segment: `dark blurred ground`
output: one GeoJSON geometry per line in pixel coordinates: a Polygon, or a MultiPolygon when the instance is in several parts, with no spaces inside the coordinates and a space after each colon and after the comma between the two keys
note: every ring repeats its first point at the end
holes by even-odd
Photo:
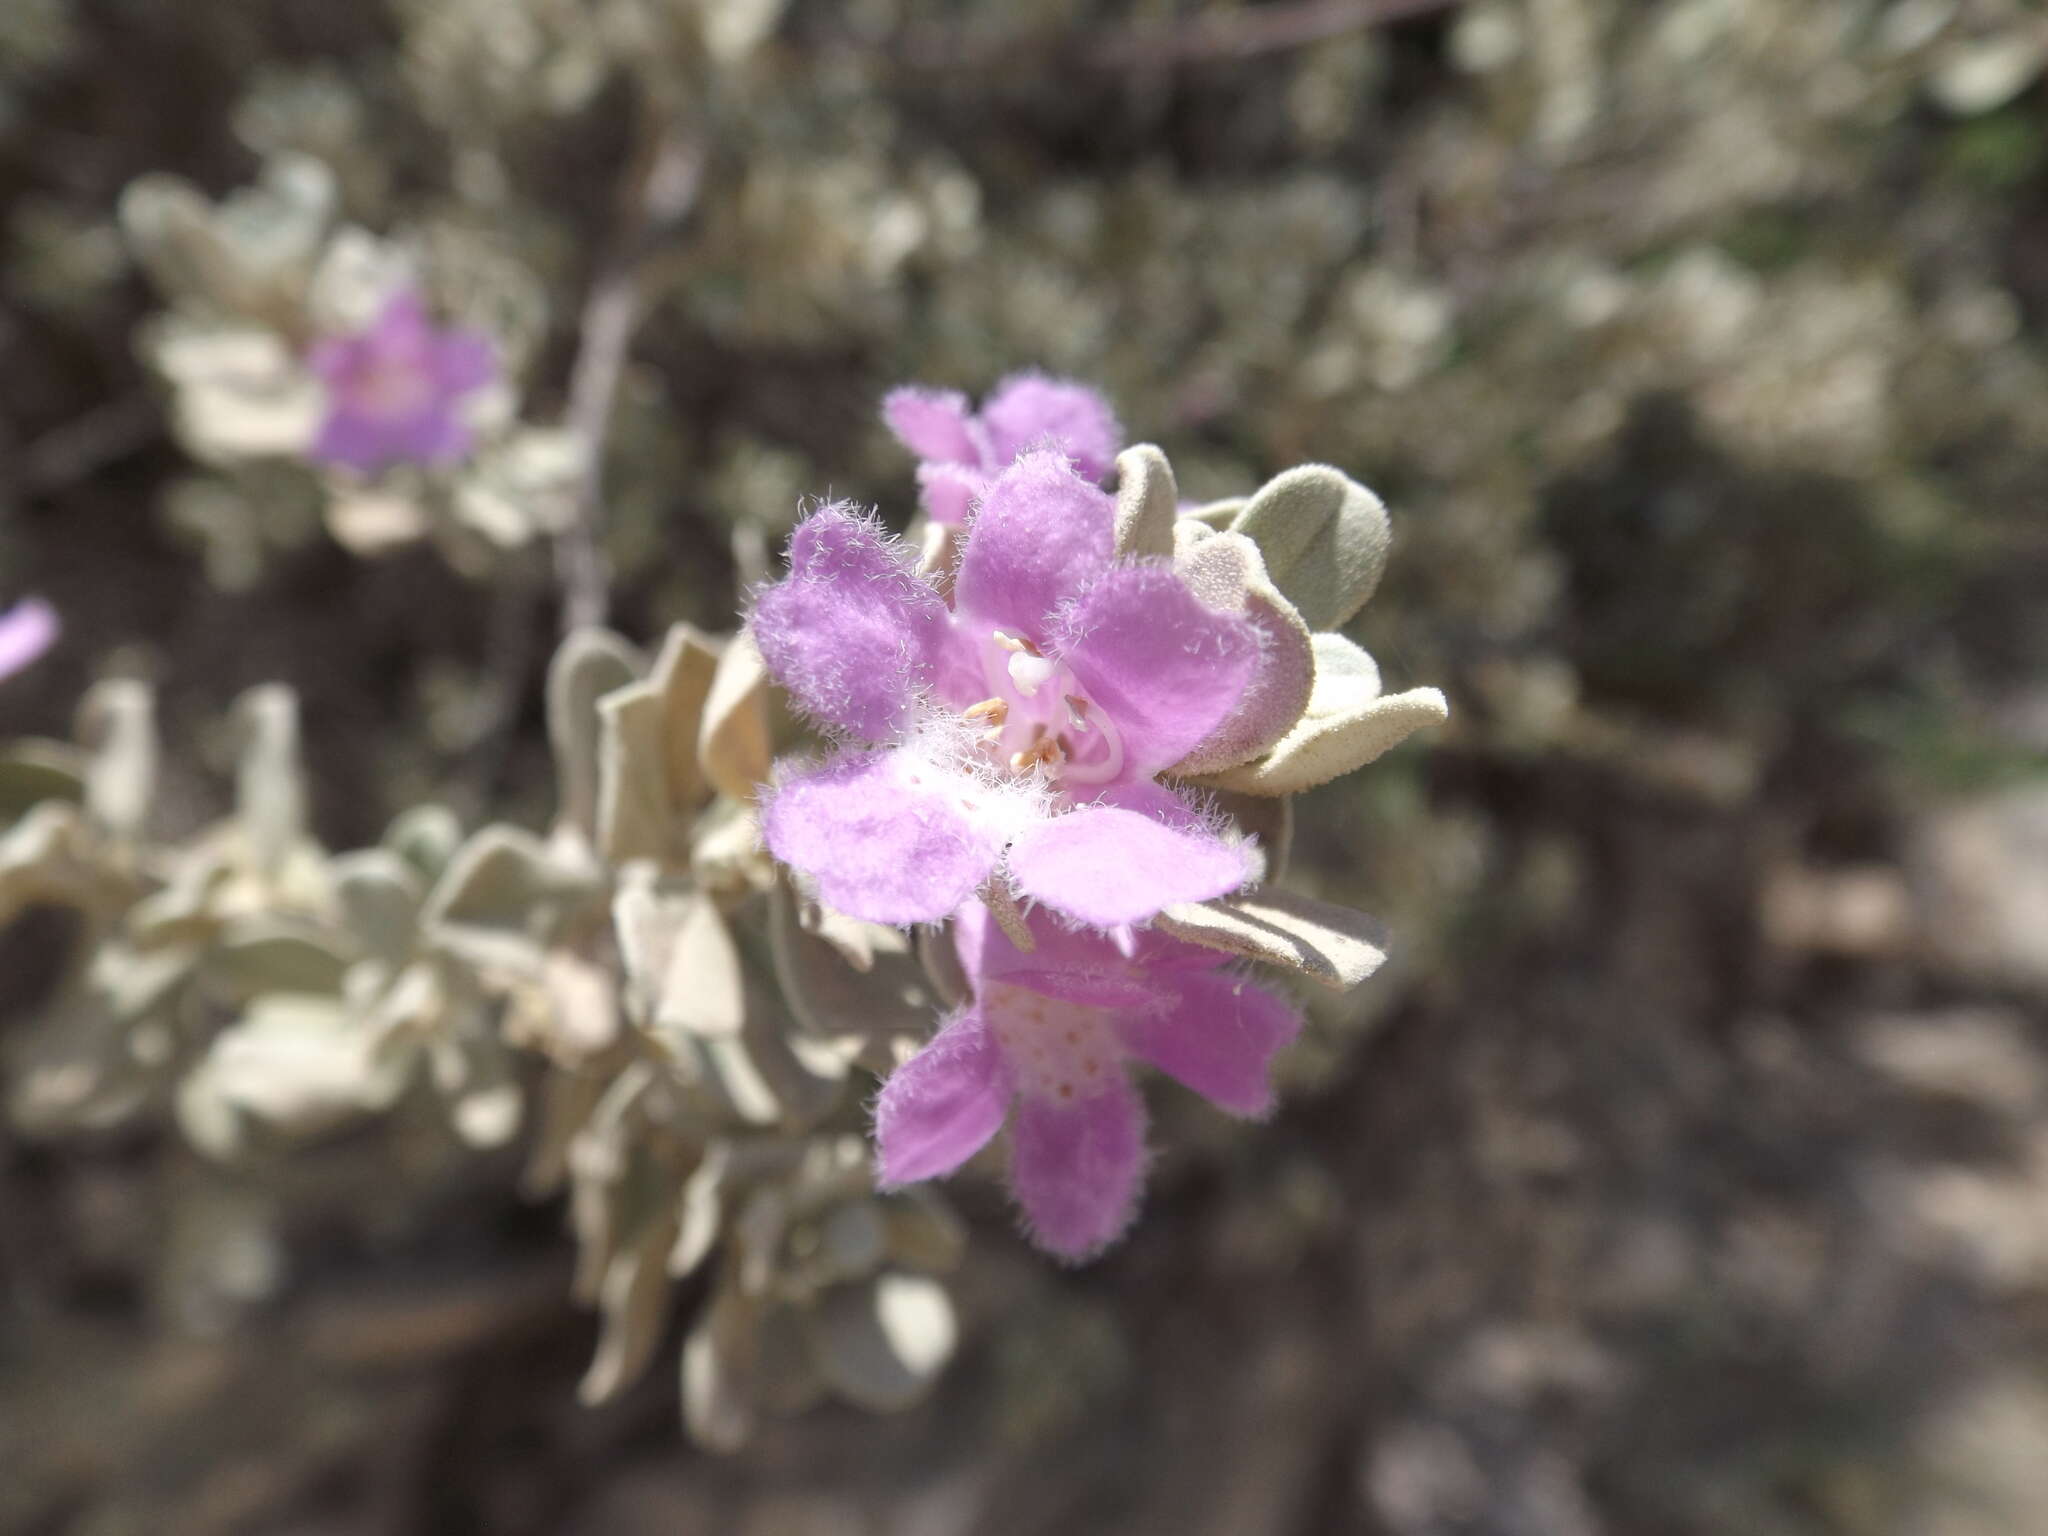
{"type": "MultiPolygon", "coordinates": [[[[721,1461],[684,1444],[668,1375],[597,1413],[573,1401],[593,1324],[569,1306],[559,1213],[514,1197],[515,1160],[476,1160],[408,1122],[252,1170],[214,1169],[158,1131],[55,1146],[0,1139],[0,1522],[7,1533],[1272,1532],[2022,1536],[2048,1528],[2048,167],[2048,104],[2026,68],[2043,23],[2026,8],[1753,0],[1535,0],[1437,9],[1311,44],[1143,66],[1087,60],[1113,19],[1084,6],[795,8],[712,184],[675,293],[645,327],[619,430],[624,625],[730,618],[732,509],[786,521],[798,490],[856,494],[907,515],[910,477],[870,419],[880,389],[905,376],[975,388],[1024,363],[1099,379],[1198,495],[1228,493],[1300,458],[1336,461],[1388,495],[1399,540],[1387,585],[1355,630],[1398,686],[1442,685],[1452,729],[1302,803],[1295,879],[1385,915],[1401,940],[1400,972],[1319,1018],[1276,1122],[1252,1133],[1158,1094],[1160,1164],[1142,1225],[1103,1262],[1068,1273],[1026,1250],[990,1190],[960,1190],[977,1235],[960,1287],[966,1348],[934,1402],[898,1420],[821,1409],[721,1461]],[[933,178],[969,201],[957,230],[926,220],[894,264],[790,227],[756,271],[778,177],[809,169],[850,226],[933,178]],[[2021,73],[2013,91],[1970,94],[1963,43],[2021,73]],[[891,50],[846,41],[900,24],[915,36],[891,50]]],[[[490,666],[489,601],[423,554],[369,566],[316,541],[226,594],[153,509],[181,460],[160,434],[128,336],[151,303],[106,222],[129,177],[167,167],[223,191],[256,166],[235,102],[325,70],[396,113],[409,30],[368,5],[12,1],[0,29],[0,573],[67,613],[65,647],[0,701],[4,730],[63,734],[70,701],[110,656],[161,679],[183,821],[217,807],[211,721],[240,687],[278,677],[303,691],[322,838],[348,847],[427,789],[536,821],[549,799],[536,710],[508,748],[441,729],[436,709],[490,666]]],[[[601,222],[619,104],[602,91],[580,111],[505,132],[567,287],[601,222]]],[[[3,972],[25,993],[51,936],[26,924],[0,941],[3,972]]],[[[384,170],[423,197],[448,171],[427,147],[384,170]]]]}

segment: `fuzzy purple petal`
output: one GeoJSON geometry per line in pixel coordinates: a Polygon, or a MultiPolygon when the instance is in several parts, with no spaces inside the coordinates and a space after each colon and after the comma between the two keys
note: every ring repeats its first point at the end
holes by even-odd
{"type": "Polygon", "coordinates": [[[0,616],[0,680],[12,676],[39,659],[57,639],[60,629],[60,621],[54,608],[41,598],[32,597],[20,601],[0,616]]]}
{"type": "Polygon", "coordinates": [[[1147,777],[1178,762],[1236,709],[1258,665],[1260,638],[1256,627],[1244,616],[1219,612],[1202,603],[1170,568],[1163,565],[1123,565],[1106,572],[1061,616],[1053,643],[1095,703],[1107,713],[1121,736],[1128,771],[1147,777]]]}
{"type": "Polygon", "coordinates": [[[402,455],[394,451],[390,423],[344,409],[331,409],[322,421],[314,441],[307,451],[313,462],[355,470],[364,474],[372,473],[402,455]]]}
{"type": "Polygon", "coordinates": [[[1101,801],[1027,827],[1009,848],[1009,870],[1017,890],[1076,920],[1104,929],[1147,922],[1168,905],[1213,899],[1237,889],[1251,877],[1253,867],[1248,848],[1211,830],[1194,810],[1169,790],[1147,784],[1126,786],[1103,796],[1101,801]]]}
{"type": "Polygon", "coordinates": [[[397,451],[390,456],[398,460],[426,465],[441,466],[458,462],[467,456],[473,444],[473,433],[448,402],[436,402],[433,406],[407,419],[392,424],[392,439],[397,451]]]}
{"type": "Polygon", "coordinates": [[[1055,608],[1093,583],[1111,565],[1114,500],[1075,473],[1058,452],[1036,452],[1026,455],[992,481],[967,531],[955,584],[955,608],[969,624],[999,628],[1041,644],[1048,639],[1048,617],[1055,608]]]}
{"type": "Polygon", "coordinates": [[[1024,1212],[1030,1237],[1041,1247],[1070,1261],[1090,1257],[1122,1233],[1134,1217],[1144,1170],[1144,1112],[1142,1102],[1130,1083],[1119,1076],[1107,1091],[1071,1103],[1029,1096],[1020,1098],[1012,1143],[1011,1187],[1024,1212]]]}
{"type": "Polygon", "coordinates": [[[1011,1076],[997,1041],[979,1013],[971,1010],[952,1020],[914,1056],[894,1071],[882,1089],[876,1105],[875,1130],[881,1185],[890,1188],[950,1173],[985,1145],[1003,1125],[1012,1092],[1011,1076]]]}
{"type": "Polygon", "coordinates": [[[951,463],[927,462],[919,466],[917,474],[921,490],[921,506],[931,521],[952,525],[964,523],[968,518],[974,503],[986,489],[988,478],[975,468],[951,463]]]}
{"type": "MultiPolygon", "coordinates": [[[[1153,1010],[1176,1004],[1176,978],[1155,974],[1145,964],[1134,960],[1099,932],[1067,926],[1042,909],[1032,911],[1025,921],[1035,943],[1031,952],[1018,949],[979,901],[969,903],[955,916],[953,935],[964,973],[978,986],[999,980],[1082,1006],[1127,1010],[1153,1010]]],[[[1210,951],[1209,964],[1219,963],[1221,958],[1210,951]]]]}
{"type": "Polygon", "coordinates": [[[983,457],[966,397],[955,391],[905,386],[890,391],[883,400],[883,419],[900,442],[921,460],[979,466],[983,457]]]}
{"type": "Polygon", "coordinates": [[[1126,1049],[1233,1114],[1262,1117],[1273,1105],[1268,1069],[1273,1056],[1297,1036],[1302,1018],[1288,1000],[1231,971],[1220,970],[1175,977],[1178,1005],[1170,1011],[1127,1014],[1118,1023],[1126,1049]]]}
{"type": "Polygon", "coordinates": [[[752,618],[753,631],[769,671],[808,715],[869,741],[886,741],[901,732],[914,716],[917,691],[931,682],[935,659],[948,638],[948,616],[942,597],[916,570],[910,552],[877,524],[839,503],[817,510],[798,527],[790,540],[788,576],[758,596],[752,618]]]}
{"type": "Polygon", "coordinates": [[[1098,482],[1107,474],[1121,446],[1121,428],[1113,411],[1101,394],[1079,383],[1029,372],[1004,379],[985,403],[980,416],[996,465],[1008,464],[1026,450],[1051,443],[1073,459],[1086,479],[1098,482]]]}
{"type": "Polygon", "coordinates": [[[951,914],[981,886],[1001,851],[1001,837],[972,803],[973,781],[937,770],[898,751],[851,755],[810,774],[788,778],[769,797],[763,813],[763,838],[774,857],[812,879],[826,905],[850,916],[891,926],[940,921],[951,914]]]}
{"type": "Polygon", "coordinates": [[[454,329],[442,334],[435,345],[436,372],[441,388],[452,396],[466,395],[493,382],[497,374],[496,354],[492,343],[480,333],[464,329],[454,329]]]}

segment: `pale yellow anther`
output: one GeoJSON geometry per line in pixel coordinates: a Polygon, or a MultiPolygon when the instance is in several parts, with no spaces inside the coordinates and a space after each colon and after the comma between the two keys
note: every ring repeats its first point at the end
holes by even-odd
{"type": "Polygon", "coordinates": [[[964,711],[964,717],[970,721],[986,720],[998,728],[1006,722],[1009,711],[1009,702],[1001,697],[992,697],[974,704],[964,711]]]}
{"type": "Polygon", "coordinates": [[[995,644],[1005,650],[1034,656],[1040,654],[1035,646],[1028,638],[1014,636],[1000,630],[993,630],[990,635],[995,644]]]}

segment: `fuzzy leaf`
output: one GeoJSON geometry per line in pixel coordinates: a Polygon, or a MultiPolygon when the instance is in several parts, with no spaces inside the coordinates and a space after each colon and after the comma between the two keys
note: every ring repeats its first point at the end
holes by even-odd
{"type": "Polygon", "coordinates": [[[418,874],[402,857],[386,848],[372,848],[338,857],[329,864],[335,892],[346,926],[368,954],[389,965],[401,964],[415,944],[423,892],[418,874]]]}
{"type": "Polygon", "coordinates": [[[824,934],[807,931],[799,920],[798,900],[784,884],[775,891],[770,914],[770,936],[777,979],[798,1026],[818,1037],[867,1043],[921,1035],[928,1029],[936,999],[906,938],[898,930],[860,924],[868,965],[859,969],[850,964],[845,947],[824,934]]]}
{"type": "Polygon", "coordinates": [[[1294,794],[1327,782],[1371,762],[1418,729],[1448,719],[1448,705],[1439,689],[1424,688],[1366,700],[1352,708],[1319,717],[1308,715],[1264,757],[1208,776],[1200,782],[1212,787],[1263,795],[1294,794]]]}
{"type": "Polygon", "coordinates": [[[428,804],[411,808],[399,814],[386,830],[381,841],[383,846],[395,853],[425,882],[437,881],[462,843],[461,822],[454,812],[442,805],[428,804]]]}
{"type": "Polygon", "coordinates": [[[121,840],[132,841],[140,836],[156,795],[158,752],[153,693],[144,683],[111,678],[94,685],[83,698],[78,709],[77,738],[90,754],[85,783],[85,804],[92,820],[121,840]]]}
{"type": "Polygon", "coordinates": [[[598,1300],[602,1320],[598,1345],[591,1363],[578,1388],[578,1399],[588,1407],[606,1402],[644,1374],[661,1339],[668,1310],[671,1283],[664,1260],[675,1229],[672,1222],[650,1224],[640,1232],[631,1246],[611,1260],[601,1283],[598,1300]]]}
{"type": "Polygon", "coordinates": [[[1335,630],[1364,604],[1378,583],[1388,553],[1390,534],[1385,508],[1376,495],[1330,466],[1314,464],[1296,467],[1267,482],[1234,517],[1229,527],[1257,541],[1272,581],[1312,630],[1335,630]]]}
{"type": "Polygon", "coordinates": [[[758,786],[767,780],[773,753],[766,704],[769,683],[765,666],[751,636],[743,631],[725,646],[704,708],[697,753],[706,776],[718,791],[737,800],[752,801],[758,786]]]}
{"type": "Polygon", "coordinates": [[[1207,947],[1276,964],[1339,992],[1351,989],[1373,974],[1387,958],[1384,927],[1365,914],[1288,891],[1266,889],[1202,904],[1185,904],[1167,908],[1156,920],[1158,928],[1172,936],[1207,947]]]}
{"type": "Polygon", "coordinates": [[[548,732],[554,755],[560,795],[559,817],[589,838],[595,838],[599,781],[600,699],[638,680],[643,665],[639,654],[621,638],[607,630],[586,627],[564,637],[550,664],[546,686],[548,732]]]}
{"type": "Polygon", "coordinates": [[[10,743],[0,758],[0,826],[11,825],[37,804],[48,802],[83,804],[90,764],[86,754],[67,743],[30,739],[10,743]]]}
{"type": "Polygon", "coordinates": [[[345,946],[314,926],[283,917],[255,915],[228,922],[207,959],[207,973],[227,987],[234,998],[245,1001],[263,994],[280,993],[340,996],[344,974],[351,958],[345,946]]]}
{"type": "Polygon", "coordinates": [[[300,759],[299,707],[296,694],[284,685],[268,684],[246,690],[236,701],[235,712],[243,736],[237,766],[237,818],[255,867],[268,876],[278,873],[305,830],[306,794],[300,759]]]}
{"type": "Polygon", "coordinates": [[[681,1360],[681,1389],[686,1427],[693,1439],[711,1451],[730,1453],[742,1447],[753,1431],[758,1384],[760,1303],[730,1285],[720,1286],[699,1314],[686,1337],[681,1360]]]}
{"type": "Polygon", "coordinates": [[[884,1274],[871,1282],[832,1289],[809,1314],[815,1355],[827,1380],[839,1394],[859,1406],[878,1412],[900,1411],[913,1405],[927,1393],[953,1352],[957,1339],[957,1325],[950,1299],[941,1284],[922,1276],[884,1274]]]}
{"type": "Polygon", "coordinates": [[[1174,475],[1164,454],[1154,445],[1142,444],[1127,448],[1117,456],[1118,484],[1115,516],[1114,551],[1119,558],[1170,557],[1174,552],[1174,533],[1178,496],[1174,475]]]}
{"type": "Polygon", "coordinates": [[[649,1028],[666,1040],[680,1035],[723,1038],[738,1036],[746,1019],[745,982],[738,951],[714,901],[694,889],[663,890],[648,880],[628,883],[613,902],[615,928],[625,969],[649,1028]]]}
{"type": "Polygon", "coordinates": [[[1184,545],[1175,567],[1205,601],[1212,601],[1204,592],[1241,592],[1241,606],[1261,635],[1259,662],[1236,710],[1174,768],[1180,774],[1212,773],[1250,761],[1270,749],[1294,728],[1312,699],[1316,664],[1310,628],[1268,578],[1258,547],[1243,535],[1225,532],[1184,545]]]}

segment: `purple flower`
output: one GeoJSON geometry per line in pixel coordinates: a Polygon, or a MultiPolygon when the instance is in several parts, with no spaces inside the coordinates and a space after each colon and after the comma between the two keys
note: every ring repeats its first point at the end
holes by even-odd
{"type": "Polygon", "coordinates": [[[1196,806],[1156,781],[1235,710],[1258,664],[1259,632],[1243,615],[1209,609],[1166,563],[1115,560],[1111,551],[1114,504],[1055,451],[1033,451],[996,477],[964,537],[949,604],[897,539],[840,503],[813,512],[791,536],[789,576],[758,596],[752,626],[767,667],[809,716],[866,744],[811,772],[786,772],[766,802],[762,831],[773,855],[814,881],[825,903],[856,918],[898,925],[944,920],[994,877],[1073,920],[1106,930],[1146,922],[1169,904],[1211,899],[1240,887],[1254,870],[1249,847],[1218,832],[1196,806]]]}
{"type": "Polygon", "coordinates": [[[497,368],[491,343],[479,333],[463,329],[438,330],[430,322],[418,293],[403,289],[391,297],[368,328],[353,336],[327,339],[313,347],[309,365],[327,388],[326,410],[309,457],[320,463],[371,474],[391,464],[446,465],[470,453],[473,434],[460,409],[465,399],[494,380],[497,368]]]}
{"type": "Polygon", "coordinates": [[[921,460],[918,471],[923,509],[934,522],[959,524],[992,479],[1028,449],[1051,446],[1066,454],[1088,481],[1099,482],[1112,466],[1121,445],[1121,428],[1107,400],[1085,385],[1030,372],[1012,375],[1000,382],[977,416],[962,393],[913,386],[898,387],[884,398],[883,417],[897,438],[921,460]]]}
{"type": "Polygon", "coordinates": [[[1148,1062],[1236,1116],[1261,1116],[1272,1108],[1269,1062],[1298,1032],[1301,1017],[1289,1001],[1227,969],[1220,953],[1149,932],[1136,935],[1127,953],[1108,938],[1064,928],[1038,913],[1029,920],[1035,948],[1018,950],[978,903],[961,912],[954,939],[976,995],[921,1051],[891,1074],[876,1104],[876,1134],[881,1182],[886,1189],[949,1173],[984,1146],[1017,1108],[1011,1146],[1010,1182],[1034,1242],[1067,1259],[1087,1258],[1121,1234],[1134,1215],[1143,1176],[1145,1114],[1128,1072],[1132,1062],[1148,1062]]]}
{"type": "Polygon", "coordinates": [[[59,619],[54,609],[41,598],[31,597],[21,601],[0,615],[0,680],[9,677],[29,666],[42,656],[57,639],[60,629],[59,619]]]}

